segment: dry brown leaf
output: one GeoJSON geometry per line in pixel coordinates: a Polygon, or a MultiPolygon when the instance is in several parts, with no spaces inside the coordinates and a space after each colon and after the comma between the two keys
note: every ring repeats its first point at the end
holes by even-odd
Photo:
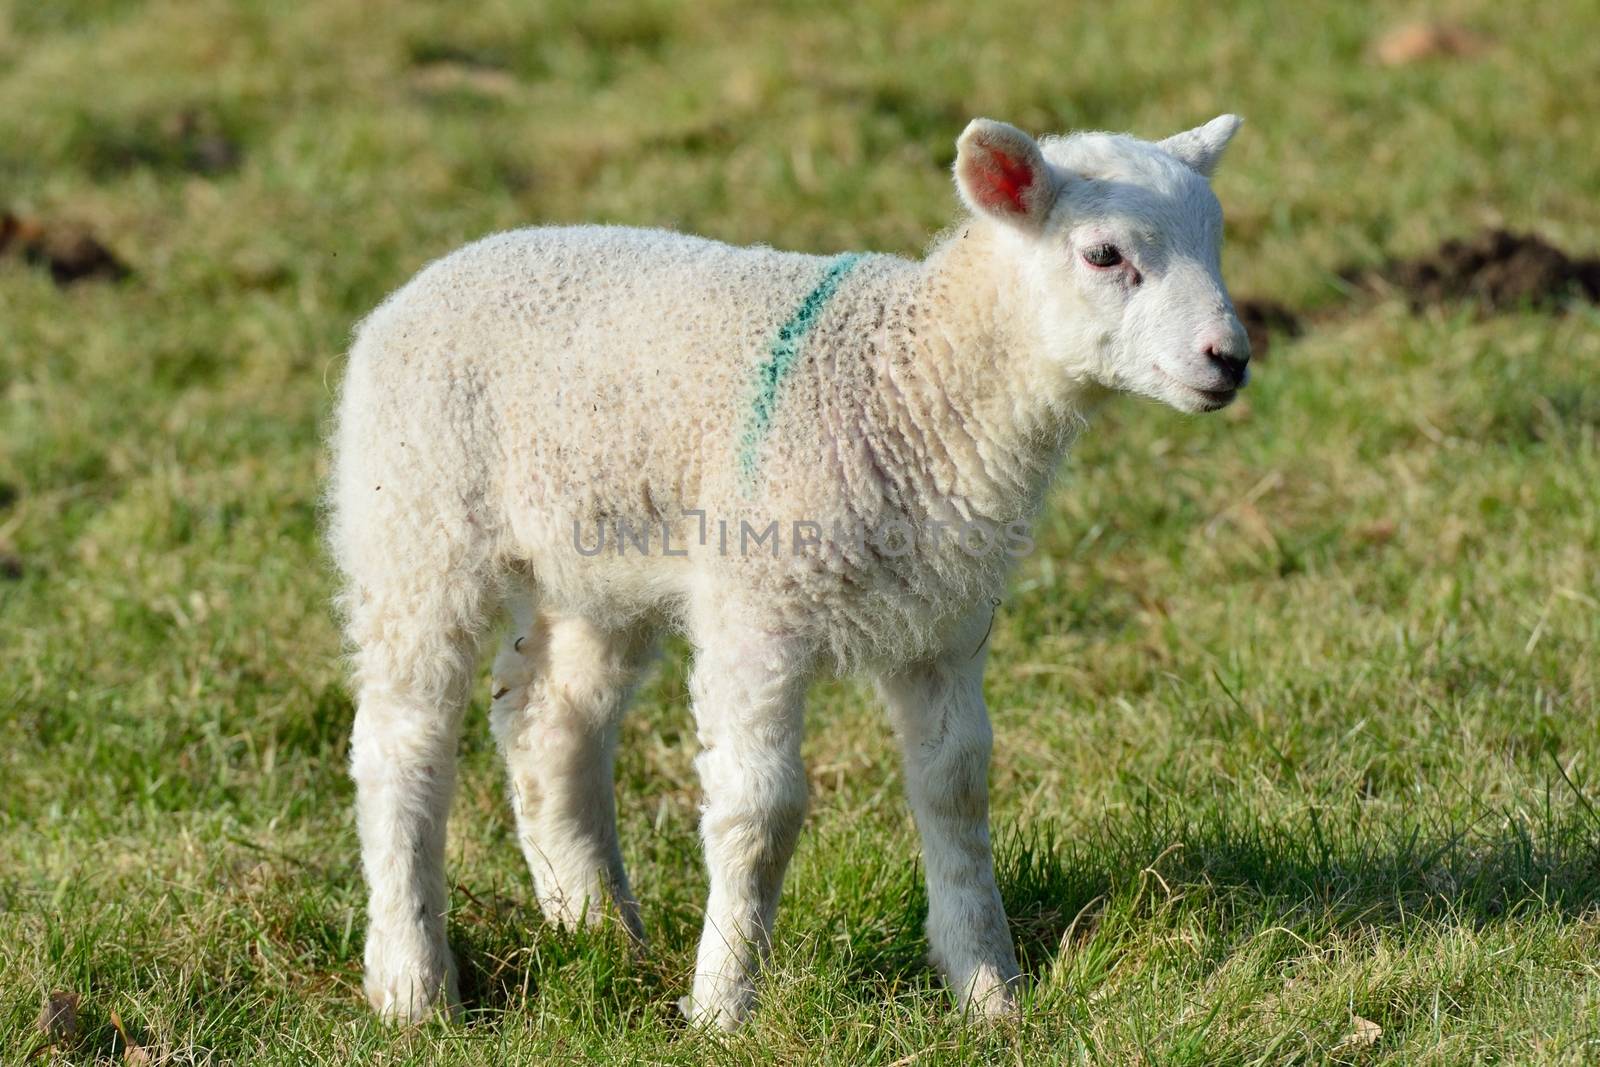
{"type": "Polygon", "coordinates": [[[1357,541],[1370,545],[1382,545],[1392,541],[1398,530],[1397,524],[1391,519],[1380,519],[1359,526],[1354,531],[1354,536],[1357,541]]]}
{"type": "Polygon", "coordinates": [[[52,1045],[72,1045],[79,1039],[82,1033],[79,1012],[80,996],[72,992],[58,990],[48,993],[38,1019],[38,1028],[52,1045]]]}
{"type": "Polygon", "coordinates": [[[1379,1041],[1383,1034],[1383,1030],[1377,1023],[1359,1016],[1352,1016],[1352,1031],[1340,1043],[1340,1047],[1347,1049],[1371,1047],[1379,1041]]]}
{"type": "Polygon", "coordinates": [[[465,91],[488,97],[506,99],[514,96],[520,91],[520,84],[514,75],[498,68],[450,61],[440,61],[420,67],[412,74],[412,81],[416,88],[426,93],[465,91]]]}
{"type": "Polygon", "coordinates": [[[1429,23],[1419,22],[1405,25],[1387,32],[1376,40],[1373,50],[1378,62],[1386,66],[1400,66],[1438,57],[1468,57],[1480,54],[1488,48],[1488,41],[1480,35],[1458,24],[1439,22],[1429,23]]]}

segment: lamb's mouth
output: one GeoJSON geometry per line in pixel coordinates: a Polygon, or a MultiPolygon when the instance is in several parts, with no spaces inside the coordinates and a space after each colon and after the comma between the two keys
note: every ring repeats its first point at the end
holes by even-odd
{"type": "Polygon", "coordinates": [[[1154,368],[1167,380],[1185,392],[1199,398],[1198,411],[1207,413],[1219,410],[1231,404],[1238,396],[1238,388],[1230,388],[1218,390],[1205,389],[1186,383],[1158,366],[1154,368]]]}
{"type": "Polygon", "coordinates": [[[1203,410],[1208,412],[1219,410],[1231,404],[1238,394],[1238,389],[1214,390],[1206,390],[1190,386],[1185,386],[1202,398],[1205,405],[1203,410]]]}

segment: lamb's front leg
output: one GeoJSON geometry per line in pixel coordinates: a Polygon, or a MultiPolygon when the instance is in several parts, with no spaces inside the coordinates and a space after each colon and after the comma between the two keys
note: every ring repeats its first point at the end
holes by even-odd
{"type": "Polygon", "coordinates": [[[808,659],[783,640],[731,626],[721,632],[695,635],[698,649],[690,683],[701,751],[696,760],[704,794],[702,832],[710,880],[710,892],[691,995],[681,1005],[692,1021],[731,1030],[741,1022],[752,1004],[757,970],[768,952],[783,877],[797,840],[806,808],[807,788],[801,756],[804,695],[810,667],[808,659]]]}
{"type": "Polygon", "coordinates": [[[929,899],[928,934],[933,962],[945,975],[962,1008],[990,1016],[1013,1014],[1020,972],[993,869],[987,810],[987,778],[992,734],[982,691],[982,659],[964,651],[880,677],[879,684],[902,745],[907,792],[923,842],[929,899]]]}

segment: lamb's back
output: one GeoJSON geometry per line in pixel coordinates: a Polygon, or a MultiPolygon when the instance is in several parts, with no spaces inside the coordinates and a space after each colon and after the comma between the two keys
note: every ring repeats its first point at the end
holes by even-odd
{"type": "Polygon", "coordinates": [[[573,517],[639,516],[661,505],[692,505],[701,499],[701,479],[729,476],[745,426],[750,391],[772,337],[826,268],[827,259],[757,247],[737,247],[668,231],[586,226],[516,230],[485,238],[430,264],[367,319],[352,352],[351,378],[367,381],[365,404],[392,412],[386,422],[410,439],[408,463],[425,463],[429,440],[481,457],[462,476],[489,480],[512,515],[548,517],[553,527],[573,517]]]}

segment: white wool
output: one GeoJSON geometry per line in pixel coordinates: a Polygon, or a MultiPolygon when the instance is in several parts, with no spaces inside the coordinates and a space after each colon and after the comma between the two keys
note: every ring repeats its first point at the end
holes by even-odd
{"type": "Polygon", "coordinates": [[[818,669],[864,671],[877,679],[906,750],[908,789],[927,850],[932,952],[965,1006],[1007,1012],[1017,970],[993,878],[984,815],[989,735],[980,675],[991,606],[1084,409],[1108,389],[1141,393],[1189,410],[1211,410],[1230,400],[1248,351],[1219,275],[1220,211],[1205,179],[1238,123],[1229,116],[1160,144],[1098,133],[1037,142],[1005,124],[976,120],[959,141],[957,187],[971,211],[918,262],[885,255],[826,259],[663,232],[600,227],[526,229],[487,238],[430,265],[363,322],[350,355],[334,436],[331,546],[346,581],[341,598],[360,693],[352,760],[368,886],[367,993],[382,1014],[417,1019],[456,997],[444,926],[443,844],[458,728],[482,633],[506,610],[513,622],[495,667],[493,725],[508,764],[519,832],[545,913],[558,922],[598,921],[613,906],[632,933],[643,936],[617,845],[610,776],[619,717],[663,627],[678,627],[697,648],[691,686],[699,732],[711,893],[689,1014],[728,1027],[745,1014],[806,800],[799,750],[804,688],[818,669]],[[619,524],[649,541],[617,545],[619,524]],[[961,534],[991,530],[983,546],[961,534]]]}

